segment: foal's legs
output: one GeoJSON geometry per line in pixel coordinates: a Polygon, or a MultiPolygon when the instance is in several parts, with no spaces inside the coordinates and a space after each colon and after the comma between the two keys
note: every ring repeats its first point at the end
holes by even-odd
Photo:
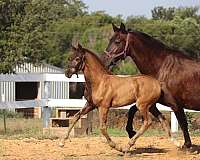
{"type": "Polygon", "coordinates": [[[100,126],[100,130],[102,134],[103,135],[104,135],[108,143],[111,147],[114,147],[114,145],[112,141],[107,132],[107,128],[106,124],[107,120],[108,108],[99,107],[98,110],[99,110],[99,114],[100,126]]]}
{"type": "Polygon", "coordinates": [[[139,130],[129,142],[124,151],[126,153],[128,152],[130,148],[134,145],[136,141],[148,128],[151,124],[152,120],[151,122],[151,119],[149,115],[149,111],[147,110],[149,110],[147,106],[148,105],[142,104],[138,106],[140,107],[138,108],[144,119],[144,120],[143,124],[139,130]]]}
{"type": "Polygon", "coordinates": [[[108,108],[100,107],[98,108],[99,112],[100,128],[102,135],[104,135],[110,147],[114,148],[119,151],[122,151],[122,148],[121,148],[114,143],[110,137],[107,132],[107,128],[106,124],[107,120],[108,108]]]}
{"type": "MultiPolygon", "coordinates": [[[[155,104],[149,108],[149,112],[151,112],[154,117],[158,118],[163,127],[167,133],[170,138],[171,136],[171,134],[169,124],[164,116],[165,115],[161,115],[163,114],[157,109],[156,104],[155,104]]],[[[128,119],[126,127],[126,131],[128,132],[129,138],[132,138],[136,133],[133,129],[132,125],[134,116],[137,111],[138,110],[136,105],[135,105],[131,107],[128,112],[128,119]]]]}
{"type": "Polygon", "coordinates": [[[164,115],[157,109],[156,104],[155,104],[149,108],[149,112],[151,112],[154,117],[158,118],[162,126],[168,135],[170,139],[171,137],[171,132],[170,128],[169,123],[166,119],[164,115]]]}
{"type": "Polygon", "coordinates": [[[133,105],[133,107],[132,105],[128,112],[128,119],[126,127],[126,130],[129,136],[129,138],[132,138],[136,133],[133,129],[133,119],[135,114],[138,110],[136,106],[137,105],[133,105]]]}
{"type": "Polygon", "coordinates": [[[61,141],[59,145],[62,146],[60,147],[64,146],[66,138],[67,139],[68,139],[71,131],[74,126],[82,116],[93,110],[95,108],[92,104],[91,106],[87,101],[85,105],[78,113],[77,113],[74,115],[73,122],[69,127],[68,131],[66,135],[62,140],[62,143],[61,141]]]}

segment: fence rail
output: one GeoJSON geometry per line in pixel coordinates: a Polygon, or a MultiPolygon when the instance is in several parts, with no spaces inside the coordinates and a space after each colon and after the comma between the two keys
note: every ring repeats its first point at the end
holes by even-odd
{"type": "MultiPolygon", "coordinates": [[[[50,113],[48,112],[52,111],[47,108],[54,107],[64,107],[70,109],[79,109],[83,108],[86,102],[86,100],[82,99],[43,99],[41,100],[29,100],[23,101],[5,102],[0,102],[0,109],[26,108],[32,108],[36,106],[41,107],[43,107],[43,111],[44,113],[43,115],[44,127],[48,127],[48,122],[50,117],[50,113]]],[[[171,112],[171,130],[173,133],[178,131],[178,123],[175,115],[170,108],[157,103],[156,105],[159,110],[162,111],[167,111],[171,112]]],[[[131,105],[125,106],[117,108],[112,108],[115,109],[126,109],[128,110],[133,104],[131,105]]],[[[197,112],[199,111],[189,110],[186,109],[183,111],[188,112],[197,112]]]]}
{"type": "MultiPolygon", "coordinates": [[[[44,127],[48,127],[48,122],[51,115],[50,112],[51,112],[50,108],[53,107],[63,107],[80,109],[85,106],[86,100],[82,99],[53,99],[49,98],[49,82],[54,81],[76,82],[85,82],[84,77],[83,75],[79,75],[78,78],[75,75],[71,77],[73,78],[67,78],[62,74],[48,74],[50,73],[37,74],[33,73],[35,74],[18,74],[0,75],[0,81],[24,82],[31,82],[36,81],[34,82],[42,81],[44,82],[45,98],[46,99],[36,100],[17,101],[9,102],[5,102],[1,101],[0,104],[0,109],[22,108],[32,108],[36,106],[39,107],[43,107],[43,125],[44,127]]],[[[178,130],[178,123],[174,113],[169,107],[164,106],[160,104],[156,104],[158,109],[161,111],[167,111],[171,112],[171,131],[173,132],[177,132],[178,130]]],[[[128,109],[132,106],[130,105],[126,106],[125,106],[115,109],[128,109]]],[[[185,112],[197,112],[199,111],[189,110],[186,109],[185,112]]],[[[3,96],[2,94],[2,100],[3,98],[4,94],[3,96]]]]}

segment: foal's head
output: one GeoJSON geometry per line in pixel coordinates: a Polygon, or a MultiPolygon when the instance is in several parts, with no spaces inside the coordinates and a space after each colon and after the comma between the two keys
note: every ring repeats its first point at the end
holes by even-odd
{"type": "Polygon", "coordinates": [[[72,75],[74,74],[78,75],[78,72],[82,70],[84,68],[85,56],[85,51],[79,43],[77,48],[73,46],[72,47],[73,53],[69,56],[68,61],[67,70],[66,68],[65,73],[66,77],[71,78],[72,75]]]}
{"type": "MultiPolygon", "coordinates": [[[[108,45],[102,56],[102,59],[105,65],[108,66],[113,65],[115,57],[119,54],[123,52],[125,48],[126,42],[127,33],[128,33],[126,29],[124,24],[122,22],[119,28],[113,24],[112,25],[114,33],[110,40],[108,45]]],[[[123,54],[120,54],[122,55],[118,57],[118,61],[120,59],[124,59],[123,54]]]]}

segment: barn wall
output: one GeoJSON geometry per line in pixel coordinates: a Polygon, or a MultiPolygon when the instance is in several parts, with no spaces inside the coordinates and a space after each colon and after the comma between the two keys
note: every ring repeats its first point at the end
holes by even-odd
{"type": "Polygon", "coordinates": [[[3,93],[5,96],[5,101],[14,101],[15,99],[15,82],[0,82],[0,97],[3,93]]]}
{"type": "MultiPolygon", "coordinates": [[[[57,99],[68,99],[69,97],[68,93],[69,83],[67,82],[58,82],[52,81],[54,82],[50,82],[50,88],[49,86],[50,97],[48,98],[57,99]]],[[[44,98],[45,98],[44,93],[44,83],[42,83],[41,86],[42,90],[41,93],[41,97],[44,98]]]]}
{"type": "MultiPolygon", "coordinates": [[[[64,73],[64,70],[60,68],[46,64],[38,65],[40,66],[35,66],[30,63],[25,63],[24,65],[16,66],[17,67],[13,70],[17,73],[56,73],[64,73]]],[[[56,82],[50,82],[50,98],[59,99],[64,99],[69,98],[68,92],[68,88],[69,86],[68,82],[58,82],[54,81],[56,82]]],[[[0,98],[1,100],[1,96],[4,92],[5,96],[5,100],[8,101],[15,101],[15,82],[0,82],[0,98]]],[[[44,85],[45,84],[41,83],[41,98],[44,98],[44,85]]]]}

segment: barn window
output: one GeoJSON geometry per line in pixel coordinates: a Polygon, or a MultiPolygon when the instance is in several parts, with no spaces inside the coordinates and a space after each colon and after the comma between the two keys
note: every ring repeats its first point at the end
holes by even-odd
{"type": "Polygon", "coordinates": [[[72,99],[82,99],[82,98],[84,95],[84,83],[82,82],[70,82],[69,85],[69,98],[72,99]]]}

